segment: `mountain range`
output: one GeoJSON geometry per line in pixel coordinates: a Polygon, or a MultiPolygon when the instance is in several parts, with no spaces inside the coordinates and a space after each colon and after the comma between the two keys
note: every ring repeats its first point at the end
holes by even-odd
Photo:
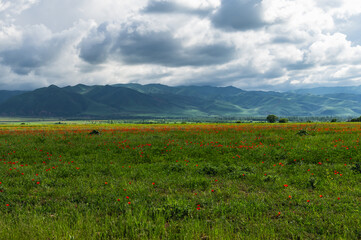
{"type": "Polygon", "coordinates": [[[265,116],[270,114],[281,116],[361,116],[361,87],[338,87],[303,89],[286,92],[246,91],[233,87],[189,86],[172,87],[159,84],[150,84],[146,85],[134,84],[99,85],[91,86],[79,84],[75,86],[59,87],[53,85],[31,91],[0,91],[0,116],[49,117],[94,118],[158,117],[205,117],[228,116],[236,117],[245,116],[265,116]]]}

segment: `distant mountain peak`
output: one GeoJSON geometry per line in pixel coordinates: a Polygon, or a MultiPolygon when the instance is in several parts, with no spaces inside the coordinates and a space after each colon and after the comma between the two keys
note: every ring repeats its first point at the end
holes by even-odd
{"type": "Polygon", "coordinates": [[[283,116],[361,116],[361,87],[328,88],[317,89],[312,89],[318,94],[310,94],[303,92],[279,92],[247,91],[231,86],[220,87],[208,86],[179,86],[173,87],[160,84],[133,84],[99,85],[89,86],[81,84],[61,88],[55,85],[24,93],[16,92],[2,91],[0,97],[0,115],[9,116],[28,116],[110,118],[119,118],[144,116],[149,117],[203,117],[230,116],[234,117],[243,116],[261,116],[272,114],[283,116]],[[347,91],[347,93],[336,93],[334,92],[347,91]]]}

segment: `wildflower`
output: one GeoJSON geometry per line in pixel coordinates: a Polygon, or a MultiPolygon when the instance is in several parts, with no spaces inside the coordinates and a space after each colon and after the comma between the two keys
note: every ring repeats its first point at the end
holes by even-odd
{"type": "Polygon", "coordinates": [[[307,202],[310,202],[310,200],[307,200],[307,202]]]}
{"type": "Polygon", "coordinates": [[[284,187],[288,187],[288,185],[286,184],[284,184],[284,187]]]}
{"type": "Polygon", "coordinates": [[[324,195],[319,195],[320,198],[324,197],[322,196],[324,195]]]}
{"type": "Polygon", "coordinates": [[[128,202],[128,204],[131,204],[131,202],[128,202]]]}

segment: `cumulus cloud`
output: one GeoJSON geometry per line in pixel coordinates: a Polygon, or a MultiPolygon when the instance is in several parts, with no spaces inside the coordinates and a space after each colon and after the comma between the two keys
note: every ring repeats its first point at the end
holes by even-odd
{"type": "Polygon", "coordinates": [[[212,9],[212,8],[208,7],[208,8],[203,7],[199,8],[195,8],[172,1],[166,1],[162,0],[160,1],[150,1],[146,7],[143,10],[144,13],[159,14],[172,14],[176,13],[185,14],[194,14],[202,16],[209,14],[212,9]]]}
{"type": "Polygon", "coordinates": [[[327,65],[352,64],[361,64],[361,46],[352,47],[351,42],[347,40],[345,34],[337,33],[332,35],[326,35],[322,36],[309,47],[308,53],[307,62],[316,64],[317,63],[323,65],[327,65]]]}
{"type": "Polygon", "coordinates": [[[221,5],[212,18],[212,21],[215,26],[222,29],[236,31],[241,31],[253,29],[256,29],[265,25],[265,23],[262,18],[261,0],[222,0],[221,5]]]}
{"type": "MultiPolygon", "coordinates": [[[[23,30],[22,34],[19,36],[18,43],[14,45],[7,49],[2,49],[0,52],[0,63],[11,68],[12,71],[20,75],[24,75],[28,74],[32,71],[39,67],[49,64],[55,59],[57,55],[62,49],[64,42],[62,38],[57,36],[53,37],[50,31],[43,26],[34,26],[23,30]]],[[[11,36],[8,37],[11,39],[11,36]]]]}
{"type": "Polygon", "coordinates": [[[219,86],[232,85],[247,89],[285,90],[300,87],[347,85],[361,85],[361,43],[360,32],[361,6],[358,0],[175,0],[77,0],[0,0],[0,88],[22,89],[56,84],[61,86],[80,83],[89,84],[106,84],[131,82],[146,83],[155,82],[172,85],[203,84],[219,86]]]}
{"type": "Polygon", "coordinates": [[[110,33],[106,28],[107,24],[102,24],[88,36],[82,40],[79,46],[80,50],[80,57],[85,61],[92,64],[105,63],[108,59],[121,61],[127,64],[145,64],[160,65],[172,67],[187,66],[198,66],[220,64],[230,61],[233,57],[234,47],[220,44],[200,44],[189,46],[184,46],[181,40],[174,37],[170,31],[158,31],[150,30],[142,24],[133,24],[130,26],[121,26],[117,32],[110,33]]]}
{"type": "Polygon", "coordinates": [[[80,58],[89,63],[93,64],[97,64],[105,62],[107,60],[112,42],[112,38],[106,28],[108,24],[104,23],[97,28],[92,30],[89,35],[82,40],[79,46],[80,50],[80,58]]]}

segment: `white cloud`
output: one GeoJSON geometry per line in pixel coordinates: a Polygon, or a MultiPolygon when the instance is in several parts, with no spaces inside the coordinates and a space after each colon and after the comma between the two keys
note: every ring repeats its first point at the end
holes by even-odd
{"type": "Polygon", "coordinates": [[[361,64],[361,46],[352,47],[351,42],[347,40],[345,34],[337,33],[332,35],[323,35],[309,47],[309,51],[308,56],[306,62],[321,65],[331,65],[354,64],[361,64]]]}
{"type": "Polygon", "coordinates": [[[193,84],[232,85],[248,89],[285,89],[289,88],[344,84],[361,84],[361,47],[359,22],[361,11],[361,3],[357,0],[265,0],[261,1],[239,0],[173,0],[105,0],[101,1],[95,0],[0,0],[0,88],[21,88],[45,86],[49,84],[65,85],[81,83],[90,84],[108,84],[133,81],[141,83],[157,82],[172,85],[193,84]],[[242,6],[249,7],[249,11],[256,14],[236,16],[242,6]]]}
{"type": "Polygon", "coordinates": [[[0,17],[4,19],[13,20],[16,16],[14,15],[18,15],[20,14],[25,10],[31,7],[39,2],[41,0],[0,0],[0,17]]]}

